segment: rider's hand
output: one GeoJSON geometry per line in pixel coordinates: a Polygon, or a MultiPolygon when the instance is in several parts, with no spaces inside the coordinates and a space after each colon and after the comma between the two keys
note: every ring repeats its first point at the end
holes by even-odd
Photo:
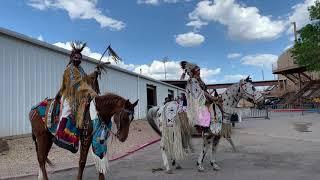
{"type": "Polygon", "coordinates": [[[99,67],[96,67],[95,73],[96,71],[97,76],[101,75],[101,71],[99,67]]]}

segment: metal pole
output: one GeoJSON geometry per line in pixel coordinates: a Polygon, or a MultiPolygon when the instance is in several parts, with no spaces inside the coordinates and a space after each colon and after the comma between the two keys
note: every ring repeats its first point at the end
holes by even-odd
{"type": "MultiPolygon", "coordinates": [[[[300,108],[302,109],[301,113],[302,111],[302,115],[304,115],[303,105],[302,98],[303,93],[299,98],[300,104],[300,108]]],[[[298,73],[299,79],[299,91],[301,91],[301,77],[300,73],[298,73]]]]}
{"type": "Polygon", "coordinates": [[[294,32],[295,42],[297,42],[297,33],[296,22],[292,22],[293,26],[294,30],[293,28],[294,32]]]}
{"type": "MultiPolygon", "coordinates": [[[[137,87],[137,99],[141,98],[140,97],[140,75],[142,74],[142,70],[140,67],[140,74],[138,74],[137,87]]],[[[138,119],[140,119],[140,106],[138,102],[138,119]]]]}
{"type": "Polygon", "coordinates": [[[165,63],[168,62],[168,57],[164,57],[162,61],[164,64],[164,68],[165,78],[166,80],[166,68],[165,63]]]}
{"type": "Polygon", "coordinates": [[[167,79],[166,76],[166,66],[165,65],[166,61],[165,60],[164,65],[165,77],[165,81],[167,79]]]}

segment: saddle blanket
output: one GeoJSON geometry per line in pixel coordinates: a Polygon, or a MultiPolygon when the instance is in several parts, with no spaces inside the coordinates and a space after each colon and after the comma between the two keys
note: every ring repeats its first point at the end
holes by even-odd
{"type": "Polygon", "coordinates": [[[71,113],[67,118],[62,118],[60,122],[59,117],[61,109],[60,108],[61,106],[59,102],[54,110],[53,107],[54,100],[50,99],[45,99],[37,105],[33,107],[32,106],[32,110],[36,110],[40,116],[42,120],[47,127],[49,132],[54,136],[53,140],[55,144],[62,148],[66,149],[72,152],[72,153],[76,153],[78,151],[79,143],[79,139],[80,135],[79,131],[76,127],[74,117],[71,113]],[[53,117],[52,119],[50,118],[53,117]]]}
{"type": "MultiPolygon", "coordinates": [[[[78,152],[79,142],[80,136],[79,129],[76,128],[76,124],[74,118],[72,114],[66,118],[62,118],[60,122],[59,117],[61,110],[61,104],[58,103],[55,109],[53,109],[53,105],[54,101],[50,99],[45,99],[37,105],[31,108],[32,110],[36,110],[40,116],[42,120],[47,127],[49,132],[54,136],[53,140],[55,144],[64,149],[66,149],[74,153],[78,152]]],[[[109,136],[112,125],[111,119],[108,124],[103,123],[98,117],[98,114],[95,107],[94,100],[90,103],[90,114],[92,121],[93,126],[93,130],[92,149],[94,154],[101,159],[104,157],[107,151],[107,140],[109,136]]]]}

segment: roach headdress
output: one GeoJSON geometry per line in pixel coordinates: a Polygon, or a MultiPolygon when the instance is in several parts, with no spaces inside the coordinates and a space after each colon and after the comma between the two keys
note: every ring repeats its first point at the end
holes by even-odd
{"type": "Polygon", "coordinates": [[[181,79],[184,79],[185,77],[186,72],[190,77],[193,77],[193,70],[197,68],[198,68],[200,67],[195,64],[185,61],[181,61],[180,64],[181,68],[185,71],[184,72],[181,77],[181,79]]]}
{"type": "Polygon", "coordinates": [[[86,46],[86,43],[78,42],[72,42],[71,45],[72,48],[70,57],[71,57],[76,54],[80,54],[82,57],[82,54],[81,53],[86,46]]]}

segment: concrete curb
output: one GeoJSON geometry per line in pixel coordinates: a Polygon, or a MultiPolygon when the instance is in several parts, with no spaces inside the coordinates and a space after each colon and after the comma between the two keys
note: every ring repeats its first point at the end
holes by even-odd
{"type": "MultiPolygon", "coordinates": [[[[109,162],[115,161],[130,155],[137,151],[155,143],[159,142],[160,140],[160,138],[156,139],[144,144],[138,145],[134,147],[130,150],[126,152],[127,153],[115,157],[109,160],[109,162]]],[[[37,176],[39,174],[35,173],[31,173],[31,174],[20,175],[16,176],[4,177],[0,177],[0,180],[11,179],[24,178],[33,176],[37,176]]],[[[52,171],[48,172],[48,174],[54,174],[54,173],[66,171],[76,169],[78,168],[78,164],[77,166],[75,166],[64,168],[56,169],[52,171]]],[[[87,165],[86,163],[86,168],[94,166],[94,163],[88,163],[87,165]]]]}

